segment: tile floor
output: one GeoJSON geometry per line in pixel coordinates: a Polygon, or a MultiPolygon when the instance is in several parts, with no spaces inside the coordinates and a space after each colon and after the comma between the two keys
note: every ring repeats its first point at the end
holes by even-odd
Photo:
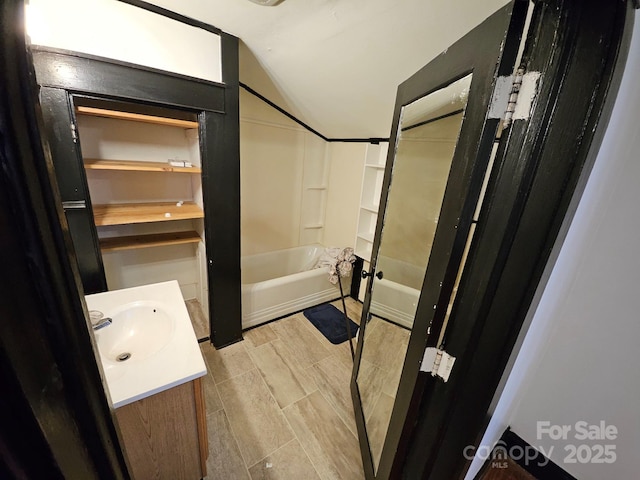
{"type": "MultiPolygon", "coordinates": [[[[291,480],[336,479],[359,480],[364,478],[349,387],[352,365],[348,342],[334,346],[300,313],[245,332],[243,341],[217,351],[208,343],[200,344],[209,370],[204,382],[209,440],[208,480],[264,479],[291,480]]],[[[361,304],[346,298],[349,317],[359,324],[361,304]]],[[[341,309],[340,301],[333,304],[341,309]]]]}
{"type": "Polygon", "coordinates": [[[358,381],[369,441],[374,463],[378,464],[384,443],[398,387],[410,336],[410,330],[404,328],[374,316],[368,323],[365,335],[358,381]]]}
{"type": "Polygon", "coordinates": [[[203,312],[201,304],[195,299],[185,300],[186,307],[194,329],[195,334],[198,339],[209,337],[209,328],[208,321],[203,312]]]}

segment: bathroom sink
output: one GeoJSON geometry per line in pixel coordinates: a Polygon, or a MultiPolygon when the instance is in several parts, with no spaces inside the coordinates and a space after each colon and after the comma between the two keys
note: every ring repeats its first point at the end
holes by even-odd
{"type": "Polygon", "coordinates": [[[159,352],[170,342],[175,326],[175,321],[160,302],[146,301],[137,301],[115,309],[111,315],[112,321],[111,325],[96,331],[96,339],[101,356],[105,360],[113,362],[135,362],[146,358],[159,352]]]}
{"type": "Polygon", "coordinates": [[[206,374],[206,367],[177,281],[166,282],[106,292],[84,296],[89,310],[95,310],[112,319],[112,323],[93,331],[98,354],[111,400],[115,409],[125,405],[195,379],[206,374]]]}

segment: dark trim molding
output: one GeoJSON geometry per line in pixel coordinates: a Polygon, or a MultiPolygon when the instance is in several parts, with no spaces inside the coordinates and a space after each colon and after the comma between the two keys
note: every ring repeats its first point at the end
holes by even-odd
{"type": "Polygon", "coordinates": [[[239,84],[244,90],[253,95],[259,99],[301,126],[310,132],[314,134],[325,141],[330,141],[327,137],[322,134],[297,118],[261,94],[252,88],[240,81],[239,84]]]}
{"type": "Polygon", "coordinates": [[[79,53],[39,46],[32,47],[38,83],[43,86],[68,90],[70,92],[143,103],[162,100],[162,106],[198,111],[203,109],[221,113],[225,113],[224,92],[226,85],[120,61],[79,53]]]}
{"type": "Polygon", "coordinates": [[[385,142],[389,142],[389,138],[383,138],[374,137],[370,138],[330,138],[326,141],[330,142],[354,143],[366,143],[377,144],[385,142]]]}
{"type": "Polygon", "coordinates": [[[367,143],[378,144],[382,142],[388,142],[390,138],[331,138],[327,137],[300,120],[252,88],[240,81],[239,84],[244,90],[253,95],[307,130],[327,142],[361,143],[367,143]]]}
{"type": "Polygon", "coordinates": [[[223,80],[227,86],[224,93],[225,116],[206,111],[200,114],[201,155],[209,162],[203,162],[203,190],[205,209],[205,226],[207,243],[210,317],[210,336],[215,347],[220,348],[243,339],[242,334],[240,244],[240,150],[239,127],[239,98],[238,77],[239,73],[238,40],[235,36],[222,34],[222,70],[223,80]]]}
{"type": "Polygon", "coordinates": [[[180,22],[198,28],[217,34],[223,34],[222,30],[216,27],[206,23],[161,7],[152,4],[142,0],[117,0],[119,1],[163,16],[180,22]]]}
{"type": "Polygon", "coordinates": [[[134,104],[134,110],[176,110],[199,120],[199,137],[201,158],[209,289],[210,335],[213,344],[219,348],[242,339],[241,326],[240,265],[240,224],[238,38],[221,32],[222,73],[224,84],[200,80],[112,60],[38,47],[33,49],[36,78],[41,87],[40,98],[45,118],[46,131],[52,144],[53,156],[63,201],[85,201],[85,208],[66,211],[86,293],[106,290],[107,286],[91,209],[91,203],[82,162],[81,145],[73,137],[71,127],[75,122],[74,101],[105,100],[110,104],[127,103],[134,104]]]}
{"type": "Polygon", "coordinates": [[[416,124],[401,128],[401,131],[406,131],[422,126],[453,116],[457,115],[464,112],[464,109],[460,109],[455,111],[442,115],[420,122],[416,123],[416,124]]]}

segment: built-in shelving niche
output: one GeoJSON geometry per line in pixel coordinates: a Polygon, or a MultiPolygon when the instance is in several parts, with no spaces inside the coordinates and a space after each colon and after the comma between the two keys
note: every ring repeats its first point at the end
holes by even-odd
{"type": "MultiPolygon", "coordinates": [[[[365,159],[356,236],[354,243],[355,254],[364,260],[363,268],[368,271],[373,247],[383,181],[389,142],[383,142],[378,144],[368,144],[365,159]]],[[[366,282],[362,281],[358,298],[364,300],[366,282]]]]}
{"type": "Polygon", "coordinates": [[[300,227],[300,245],[305,245],[318,243],[322,245],[324,236],[326,205],[327,201],[329,168],[330,159],[326,142],[312,135],[307,133],[305,139],[304,163],[302,185],[300,227]]]}
{"type": "MultiPolygon", "coordinates": [[[[122,104],[115,110],[109,104],[101,105],[92,100],[89,105],[83,105],[81,100],[76,102],[76,117],[84,164],[108,287],[110,290],[176,279],[191,309],[201,310],[204,326],[208,325],[208,295],[202,190],[197,121],[183,112],[168,112],[167,116],[150,115],[121,110],[122,104]]],[[[199,337],[209,336],[208,331],[196,332],[199,337]]]]}
{"type": "Polygon", "coordinates": [[[371,256],[381,194],[388,147],[388,142],[380,144],[369,144],[366,152],[361,194],[357,233],[355,241],[355,253],[369,263],[371,256]]]}

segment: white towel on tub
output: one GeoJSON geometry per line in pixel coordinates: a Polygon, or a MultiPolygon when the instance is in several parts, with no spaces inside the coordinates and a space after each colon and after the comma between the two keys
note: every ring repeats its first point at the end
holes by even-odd
{"type": "Polygon", "coordinates": [[[352,264],[356,259],[353,248],[349,247],[344,248],[336,247],[326,248],[320,256],[314,267],[315,268],[320,268],[329,267],[329,281],[334,285],[338,283],[339,277],[346,277],[350,276],[353,268],[352,264]]]}

